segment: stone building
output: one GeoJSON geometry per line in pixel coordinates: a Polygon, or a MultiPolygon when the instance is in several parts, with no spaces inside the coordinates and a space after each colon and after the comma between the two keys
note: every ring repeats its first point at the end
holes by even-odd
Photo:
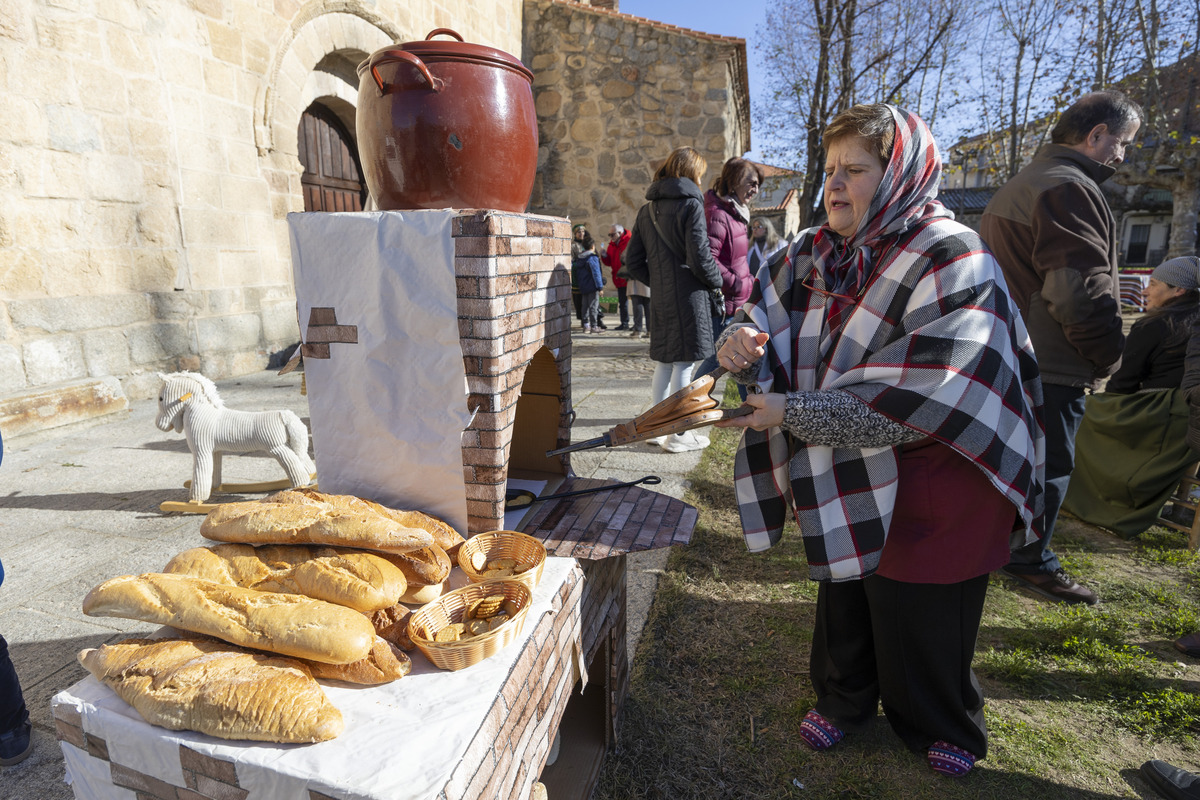
{"type": "Polygon", "coordinates": [[[556,0],[526,0],[523,57],[535,74],[534,90],[539,123],[539,171],[530,205],[531,212],[568,217],[603,235],[614,222],[631,228],[654,172],[676,146],[696,147],[709,162],[706,184],[716,178],[724,161],[750,150],[749,92],[744,40],[693,31],[621,13],[613,9],[556,0]]]}
{"type": "Polygon", "coordinates": [[[588,220],[628,217],[636,209],[655,162],[676,142],[698,145],[715,164],[750,147],[744,42],[675,28],[617,13],[614,1],[587,5],[560,0],[199,0],[146,3],[133,0],[0,0],[0,98],[6,118],[0,138],[0,428],[11,435],[117,410],[158,390],[156,372],[191,368],[217,379],[261,369],[298,337],[285,214],[293,211],[361,208],[364,197],[354,141],[359,61],[390,43],[420,39],[435,28],[452,27],[466,39],[519,55],[534,68],[541,130],[540,174],[530,210],[588,220]]]}

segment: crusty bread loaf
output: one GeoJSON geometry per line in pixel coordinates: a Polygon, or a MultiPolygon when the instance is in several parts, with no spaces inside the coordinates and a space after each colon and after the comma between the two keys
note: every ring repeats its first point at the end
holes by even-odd
{"type": "Polygon", "coordinates": [[[317,742],[332,739],[342,732],[344,725],[340,711],[332,705],[305,667],[295,660],[261,653],[250,653],[212,639],[171,639],[132,639],[79,652],[79,661],[86,669],[136,710],[147,722],[173,730],[191,730],[222,738],[287,743],[317,742]]]}
{"type": "Polygon", "coordinates": [[[392,682],[405,676],[411,671],[412,663],[409,657],[396,646],[377,635],[370,652],[366,658],[349,664],[341,665],[323,664],[319,662],[304,662],[315,678],[339,680],[355,684],[374,685],[392,682]]]}
{"type": "Polygon", "coordinates": [[[207,515],[201,526],[201,535],[216,541],[252,544],[313,544],[355,548],[383,552],[402,553],[426,547],[433,543],[433,536],[424,529],[405,526],[378,512],[364,501],[347,496],[327,495],[308,488],[279,492],[257,501],[227,503],[219,505],[207,515]]]}
{"type": "MultiPolygon", "coordinates": [[[[298,594],[342,605],[367,613],[394,605],[405,592],[407,584],[404,573],[383,554],[316,546],[292,545],[269,545],[256,548],[250,545],[226,543],[207,548],[192,548],[177,555],[163,568],[163,573],[184,574],[219,583],[262,591],[298,594]]],[[[404,558],[393,554],[390,558],[404,558]]]]}
{"type": "Polygon", "coordinates": [[[92,589],[84,599],[83,612],[91,616],[112,616],[152,622],[215,637],[234,644],[326,663],[349,663],[366,657],[374,641],[374,629],[364,615],[349,608],[298,595],[263,592],[221,584],[184,575],[151,573],[138,576],[124,576],[112,579],[92,589]]]}
{"type": "Polygon", "coordinates": [[[385,558],[403,574],[409,586],[441,584],[447,579],[453,565],[447,553],[436,544],[428,547],[402,554],[380,554],[385,558]]]}
{"type": "Polygon", "coordinates": [[[449,590],[448,582],[441,584],[424,585],[416,584],[410,585],[407,591],[401,598],[400,602],[404,604],[413,605],[423,605],[436,599],[449,590]]]}
{"type": "Polygon", "coordinates": [[[335,495],[322,493],[315,489],[305,487],[281,493],[289,496],[281,498],[281,502],[296,503],[312,500],[330,503],[335,508],[340,510],[355,511],[369,509],[387,517],[405,528],[420,529],[429,532],[433,538],[433,543],[440,547],[452,557],[457,554],[457,548],[466,540],[455,529],[442,520],[420,511],[410,511],[391,508],[367,499],[349,495],[335,495]]]}
{"type": "Polygon", "coordinates": [[[363,500],[373,508],[396,522],[407,527],[418,528],[428,531],[433,537],[434,543],[453,558],[457,555],[457,549],[465,541],[464,537],[442,520],[419,511],[406,511],[389,508],[371,501],[363,500]]]}
{"type": "Polygon", "coordinates": [[[373,612],[368,616],[373,625],[378,636],[406,651],[410,651],[416,648],[408,634],[408,624],[413,611],[407,606],[399,603],[391,607],[373,612]]]}

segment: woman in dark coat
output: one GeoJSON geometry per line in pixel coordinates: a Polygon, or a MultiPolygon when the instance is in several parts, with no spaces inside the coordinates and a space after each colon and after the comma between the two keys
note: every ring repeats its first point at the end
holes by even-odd
{"type": "Polygon", "coordinates": [[[1138,535],[1156,522],[1160,510],[1187,468],[1197,459],[1187,443],[1189,409],[1184,389],[1185,358],[1192,327],[1200,312],[1200,260],[1193,255],[1168,260],[1154,269],[1146,292],[1148,313],[1131,327],[1119,370],[1109,379],[1104,392],[1087,397],[1085,414],[1075,438],[1075,465],[1062,508],[1079,518],[1128,538],[1138,535]]]}
{"type": "MultiPolygon", "coordinates": [[[[646,194],[647,204],[640,209],[623,259],[629,276],[651,286],[650,357],[657,363],[652,386],[652,401],[656,404],[691,382],[696,364],[714,353],[710,291],[721,287],[721,276],[710,249],[705,219],[704,202],[699,183],[707,167],[706,159],[691,147],[682,147],[673,151],[658,171],[646,194]]],[[[700,449],[708,444],[708,439],[689,431],[652,441],[670,452],[700,449]]]]}
{"type": "Polygon", "coordinates": [[[595,251],[595,245],[591,234],[585,231],[579,243],[579,253],[573,251],[572,264],[572,274],[573,284],[577,286],[581,297],[583,333],[599,333],[601,329],[599,323],[599,294],[604,285],[600,265],[600,260],[595,251]]]}

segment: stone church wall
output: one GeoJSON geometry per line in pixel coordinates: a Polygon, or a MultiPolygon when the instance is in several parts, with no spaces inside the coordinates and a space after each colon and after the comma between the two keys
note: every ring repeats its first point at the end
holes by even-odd
{"type": "Polygon", "coordinates": [[[0,427],[21,398],[52,396],[56,387],[96,382],[131,397],[148,397],[158,389],[155,372],[187,368],[219,379],[266,367],[268,355],[298,340],[285,214],[303,209],[296,133],[302,112],[316,99],[329,106],[352,130],[358,82],[354,67],[369,53],[394,41],[421,39],[435,27],[453,27],[467,39],[517,54],[521,52],[522,0],[192,0],[149,3],[132,0],[0,0],[0,97],[5,123],[0,129],[0,427]]]}
{"type": "Polygon", "coordinates": [[[705,188],[716,178],[724,161],[750,149],[744,41],[692,31],[563,0],[526,0],[523,61],[532,68],[540,138],[538,176],[530,206],[531,212],[570,218],[573,223],[585,223],[602,244],[612,223],[631,227],[654,172],[674,147],[690,145],[705,155],[709,164],[705,188]]]}

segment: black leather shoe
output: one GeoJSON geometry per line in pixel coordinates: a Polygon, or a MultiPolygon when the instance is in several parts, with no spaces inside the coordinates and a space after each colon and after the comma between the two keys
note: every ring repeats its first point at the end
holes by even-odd
{"type": "Polygon", "coordinates": [[[1003,567],[1000,572],[1017,583],[1024,589],[1045,598],[1071,604],[1097,605],[1100,599],[1093,591],[1075,581],[1061,568],[1052,573],[1017,573],[1003,567]]]}
{"type": "Polygon", "coordinates": [[[1140,774],[1157,793],[1171,800],[1200,800],[1200,776],[1182,769],[1160,760],[1149,760],[1140,767],[1140,774]]]}

